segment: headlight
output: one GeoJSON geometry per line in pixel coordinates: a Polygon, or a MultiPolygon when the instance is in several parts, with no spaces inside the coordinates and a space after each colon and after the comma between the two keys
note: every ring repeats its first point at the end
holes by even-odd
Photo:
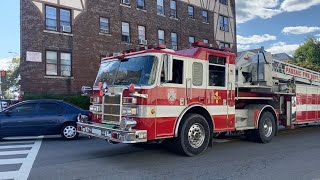
{"type": "Polygon", "coordinates": [[[133,119],[123,118],[120,120],[120,129],[130,131],[132,127],[136,126],[137,122],[133,119]]]}
{"type": "Polygon", "coordinates": [[[100,105],[91,105],[90,107],[90,111],[95,112],[102,112],[102,109],[100,105]]]}
{"type": "Polygon", "coordinates": [[[127,116],[134,116],[138,114],[138,109],[135,107],[123,107],[122,110],[122,115],[127,116]]]}

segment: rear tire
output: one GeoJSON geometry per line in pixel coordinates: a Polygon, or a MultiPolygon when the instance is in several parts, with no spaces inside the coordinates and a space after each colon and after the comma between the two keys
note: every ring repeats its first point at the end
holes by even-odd
{"type": "Polygon", "coordinates": [[[178,148],[178,152],[184,155],[190,156],[194,156],[199,155],[204,152],[207,148],[209,143],[210,137],[210,131],[209,126],[206,120],[203,116],[196,114],[187,114],[184,118],[182,123],[179,128],[179,135],[175,142],[178,148]]]}
{"type": "Polygon", "coordinates": [[[250,134],[252,133],[252,137],[250,138],[254,138],[255,141],[262,143],[269,143],[275,135],[276,133],[276,124],[274,115],[271,112],[267,111],[266,111],[262,113],[262,114],[259,121],[258,129],[252,131],[250,134]]]}
{"type": "Polygon", "coordinates": [[[78,139],[79,133],[77,133],[77,129],[76,124],[72,123],[68,123],[64,125],[63,125],[61,129],[61,135],[63,139],[68,140],[74,140],[78,139]]]}

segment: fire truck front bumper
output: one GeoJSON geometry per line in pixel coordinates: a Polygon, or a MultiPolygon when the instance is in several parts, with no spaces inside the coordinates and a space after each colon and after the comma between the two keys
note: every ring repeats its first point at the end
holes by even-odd
{"type": "Polygon", "coordinates": [[[147,142],[147,131],[145,130],[136,130],[132,129],[128,131],[126,130],[116,129],[112,128],[107,125],[103,124],[89,124],[85,123],[77,122],[77,131],[78,133],[94,137],[105,139],[112,142],[131,144],[138,143],[147,142]]]}

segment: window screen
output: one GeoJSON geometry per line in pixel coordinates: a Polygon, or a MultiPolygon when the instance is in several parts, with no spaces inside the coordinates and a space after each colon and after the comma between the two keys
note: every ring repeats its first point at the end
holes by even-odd
{"type": "Polygon", "coordinates": [[[194,87],[195,86],[202,86],[203,82],[203,64],[201,63],[193,63],[192,73],[193,77],[192,78],[194,87]]]}

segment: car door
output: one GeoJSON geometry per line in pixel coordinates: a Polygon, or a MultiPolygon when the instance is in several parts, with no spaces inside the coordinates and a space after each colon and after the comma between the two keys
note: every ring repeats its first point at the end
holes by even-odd
{"type": "Polygon", "coordinates": [[[41,130],[43,135],[51,135],[59,133],[60,129],[59,129],[61,124],[63,123],[65,118],[64,115],[64,104],[57,102],[41,102],[39,105],[39,111],[38,116],[37,125],[41,130]]]}
{"type": "Polygon", "coordinates": [[[36,134],[38,130],[34,128],[34,126],[33,121],[36,114],[37,108],[37,103],[23,103],[8,109],[4,114],[1,119],[1,130],[4,136],[29,136],[34,135],[36,134]]]}

